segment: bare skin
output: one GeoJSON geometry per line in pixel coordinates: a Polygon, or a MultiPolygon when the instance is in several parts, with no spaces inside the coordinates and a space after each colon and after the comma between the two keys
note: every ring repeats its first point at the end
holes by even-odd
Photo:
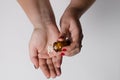
{"type": "Polygon", "coordinates": [[[29,45],[30,58],[32,62],[35,66],[36,68],[40,68],[47,78],[51,78],[49,77],[55,78],[55,77],[60,75],[61,74],[61,70],[60,66],[62,61],[62,56],[60,55],[50,57],[48,54],[47,47],[48,45],[53,43],[53,42],[57,41],[59,35],[59,31],[56,25],[54,16],[51,6],[49,2],[49,0],[18,0],[19,3],[22,7],[32,23],[34,27],[34,28],[29,45]]]}
{"type": "Polygon", "coordinates": [[[71,0],[71,2],[67,8],[66,9],[62,17],[61,18],[60,24],[61,28],[61,32],[60,33],[56,25],[54,14],[51,7],[49,0],[18,0],[18,2],[24,10],[34,27],[34,28],[29,45],[30,57],[30,58],[32,62],[35,66],[36,68],[40,68],[46,77],[49,78],[51,77],[54,78],[60,75],[61,73],[61,67],[60,67],[62,62],[62,58],[61,53],[65,53],[66,56],[71,56],[75,55],[80,52],[81,48],[81,46],[83,35],[80,22],[79,19],[84,12],[90,7],[95,0],[71,0]],[[70,46],[64,47],[66,50],[67,51],[63,51],[57,54],[54,52],[50,55],[48,55],[47,47],[51,44],[52,44],[56,41],[66,32],[69,32],[72,40],[72,42],[70,46]]]}
{"type": "Polygon", "coordinates": [[[83,35],[80,21],[79,20],[83,13],[92,5],[95,0],[71,0],[71,2],[67,8],[66,9],[61,18],[60,24],[61,30],[60,28],[61,32],[61,36],[63,36],[65,34],[70,33],[71,38],[72,40],[72,44],[71,42],[70,46],[64,47],[62,48],[67,50],[66,52],[62,52],[67,56],[73,56],[77,54],[81,51],[82,43],[83,35]]]}

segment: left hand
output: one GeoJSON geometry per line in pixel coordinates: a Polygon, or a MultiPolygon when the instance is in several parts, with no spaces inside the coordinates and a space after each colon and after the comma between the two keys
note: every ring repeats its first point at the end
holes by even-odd
{"type": "Polygon", "coordinates": [[[59,33],[59,32],[56,26],[54,25],[56,24],[42,25],[43,24],[39,25],[39,28],[35,28],[32,34],[29,46],[30,54],[30,58],[32,62],[35,66],[37,68],[39,68],[40,66],[40,68],[44,74],[47,78],[53,77],[53,78],[60,75],[61,73],[61,68],[60,66],[62,62],[62,56],[60,55],[56,55],[56,56],[53,54],[57,54],[55,53],[51,53],[52,55],[49,55],[48,52],[47,47],[51,44],[57,40],[59,33]]]}

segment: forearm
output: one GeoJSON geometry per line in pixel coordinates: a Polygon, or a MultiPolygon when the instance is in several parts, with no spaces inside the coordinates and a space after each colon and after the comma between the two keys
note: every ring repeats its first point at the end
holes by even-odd
{"type": "Polygon", "coordinates": [[[96,1],[94,0],[71,0],[70,4],[69,5],[66,10],[67,11],[71,13],[72,13],[72,15],[76,16],[78,19],[91,5],[96,1]]]}
{"type": "Polygon", "coordinates": [[[40,26],[37,26],[42,24],[45,25],[53,23],[55,23],[55,20],[53,12],[50,4],[49,0],[18,0],[18,2],[21,6],[30,20],[34,26],[35,28],[40,26]]]}

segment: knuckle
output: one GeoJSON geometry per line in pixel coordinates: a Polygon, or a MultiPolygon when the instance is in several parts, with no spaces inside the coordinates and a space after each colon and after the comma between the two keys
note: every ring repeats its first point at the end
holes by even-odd
{"type": "Polygon", "coordinates": [[[56,64],[57,61],[53,60],[53,64],[56,64]]]}
{"type": "Polygon", "coordinates": [[[52,61],[50,60],[48,60],[47,63],[48,65],[52,65],[52,61]]]}

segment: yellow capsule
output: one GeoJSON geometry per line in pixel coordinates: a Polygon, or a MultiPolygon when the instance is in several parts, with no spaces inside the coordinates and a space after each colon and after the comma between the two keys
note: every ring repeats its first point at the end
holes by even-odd
{"type": "Polygon", "coordinates": [[[58,41],[53,44],[53,49],[57,52],[62,51],[62,48],[65,46],[69,46],[71,42],[70,40],[64,40],[62,41],[58,41]]]}

